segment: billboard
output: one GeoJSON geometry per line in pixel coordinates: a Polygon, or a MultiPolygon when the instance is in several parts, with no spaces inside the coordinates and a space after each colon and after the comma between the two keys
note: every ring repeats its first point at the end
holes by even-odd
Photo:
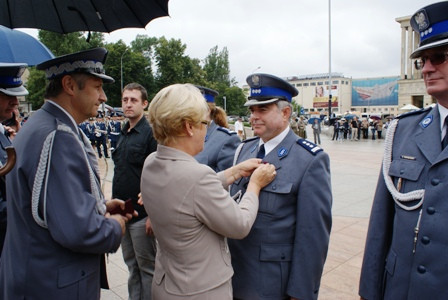
{"type": "MultiPolygon", "coordinates": [[[[329,95],[329,91],[328,86],[316,86],[315,89],[315,93],[313,99],[313,107],[316,108],[326,108],[328,107],[329,95]]],[[[332,107],[338,107],[338,89],[336,85],[333,85],[332,88],[332,94],[331,92],[332,98],[332,107]]]]}
{"type": "Polygon", "coordinates": [[[352,106],[361,106],[398,105],[398,83],[399,77],[391,77],[387,78],[365,79],[352,79],[352,106]]]}

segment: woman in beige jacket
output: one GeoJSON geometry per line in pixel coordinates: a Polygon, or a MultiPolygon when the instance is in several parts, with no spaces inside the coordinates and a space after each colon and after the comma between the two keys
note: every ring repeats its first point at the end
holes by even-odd
{"type": "Polygon", "coordinates": [[[175,84],[162,89],[153,99],[149,108],[149,118],[155,137],[159,143],[157,151],[148,156],[144,165],[141,182],[142,197],[145,208],[152,223],[152,227],[158,243],[155,271],[152,289],[153,300],[182,299],[232,299],[231,279],[233,272],[226,237],[237,239],[245,237],[249,232],[257,214],[259,191],[276,177],[274,165],[262,164],[260,159],[248,160],[219,173],[215,173],[211,168],[196,161],[193,156],[202,151],[208,123],[208,107],[202,95],[197,88],[189,84],[175,84]],[[246,192],[239,204],[230,197],[226,188],[236,180],[252,175],[246,192]]]}

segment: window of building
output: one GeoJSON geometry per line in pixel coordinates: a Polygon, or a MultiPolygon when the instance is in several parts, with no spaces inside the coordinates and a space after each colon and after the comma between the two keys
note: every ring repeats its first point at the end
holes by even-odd
{"type": "Polygon", "coordinates": [[[337,80],[333,81],[332,80],[332,84],[339,84],[339,81],[337,80]]]}
{"type": "Polygon", "coordinates": [[[309,86],[309,83],[304,83],[303,86],[309,86]]]}
{"type": "Polygon", "coordinates": [[[301,87],[303,85],[300,83],[296,85],[298,86],[296,87],[301,87]]]}
{"type": "Polygon", "coordinates": [[[321,85],[323,85],[323,82],[318,82],[317,84],[320,86],[321,85]]]}
{"type": "Polygon", "coordinates": [[[311,85],[312,86],[316,86],[316,82],[311,82],[310,86],[311,85]]]}

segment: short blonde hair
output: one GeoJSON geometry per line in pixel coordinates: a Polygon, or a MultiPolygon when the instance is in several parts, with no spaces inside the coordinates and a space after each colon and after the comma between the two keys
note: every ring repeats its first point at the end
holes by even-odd
{"type": "Polygon", "coordinates": [[[152,126],[154,136],[158,143],[164,145],[170,142],[174,142],[177,136],[178,137],[187,135],[184,129],[185,122],[189,122],[192,124],[199,124],[208,112],[208,107],[201,92],[193,84],[173,84],[162,89],[155,95],[149,106],[149,121],[152,126]]]}

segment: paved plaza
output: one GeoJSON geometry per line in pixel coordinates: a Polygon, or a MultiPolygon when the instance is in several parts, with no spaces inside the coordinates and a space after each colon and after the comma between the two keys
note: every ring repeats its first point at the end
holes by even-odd
{"type": "MultiPolygon", "coordinates": [[[[322,141],[321,147],[329,154],[331,163],[333,202],[333,224],[331,233],[329,250],[323,274],[319,296],[319,300],[342,300],[359,299],[357,292],[364,245],[368,223],[368,219],[382,160],[384,140],[332,141],[329,129],[324,127],[321,137],[322,141]]],[[[123,261],[121,248],[116,253],[109,255],[107,268],[110,290],[102,290],[102,300],[110,300],[127,299],[127,281],[128,273],[127,268],[123,261]]],[[[111,182],[113,174],[113,161],[101,159],[100,166],[104,180],[103,186],[106,197],[110,197],[111,191],[111,182]]],[[[307,128],[309,140],[313,141],[311,128],[307,128]]]]}

